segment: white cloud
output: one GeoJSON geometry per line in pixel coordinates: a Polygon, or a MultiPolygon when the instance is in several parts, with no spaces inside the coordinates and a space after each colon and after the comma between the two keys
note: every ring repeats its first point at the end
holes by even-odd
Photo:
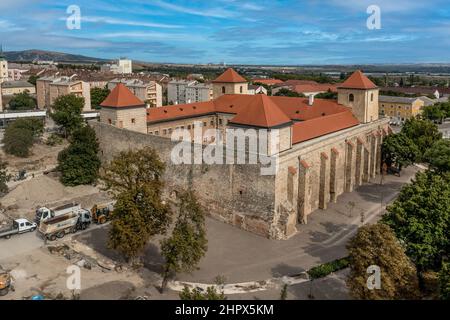
{"type": "Polygon", "coordinates": [[[228,18],[233,17],[236,15],[234,12],[224,9],[219,8],[211,9],[207,9],[201,10],[168,3],[164,1],[160,0],[153,0],[151,4],[165,9],[187,14],[203,16],[209,17],[220,18],[228,18]]]}
{"type": "Polygon", "coordinates": [[[0,20],[0,32],[5,32],[20,31],[25,30],[25,28],[19,27],[12,23],[6,20],[0,20]]]}
{"type": "MultiPolygon", "coordinates": [[[[81,18],[83,22],[102,23],[116,25],[141,26],[140,27],[163,28],[174,29],[179,28],[183,28],[183,26],[170,24],[166,24],[147,22],[143,21],[127,20],[113,18],[109,17],[93,16],[82,16],[81,18]]],[[[65,20],[67,18],[61,18],[65,20]]]]}

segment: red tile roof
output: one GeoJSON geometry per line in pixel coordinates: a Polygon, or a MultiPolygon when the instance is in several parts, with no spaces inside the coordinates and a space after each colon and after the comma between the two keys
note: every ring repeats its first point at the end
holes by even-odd
{"type": "Polygon", "coordinates": [[[233,68],[228,68],[224,73],[214,80],[211,82],[216,83],[242,83],[247,82],[247,80],[237,73],[233,68]]]}
{"type": "Polygon", "coordinates": [[[99,106],[106,107],[112,107],[117,108],[124,107],[141,106],[145,106],[145,103],[138,98],[123,84],[119,83],[111,92],[108,96],[99,106]]]}
{"type": "Polygon", "coordinates": [[[337,87],[341,88],[360,89],[374,89],[378,87],[359,70],[355,72],[354,72],[349,78],[337,87]]]}
{"type": "Polygon", "coordinates": [[[264,95],[255,95],[251,102],[229,122],[233,124],[247,125],[251,126],[267,128],[272,128],[280,125],[291,124],[291,120],[268,96],[264,95]]]}
{"type": "Polygon", "coordinates": [[[293,135],[292,140],[293,144],[303,142],[309,140],[335,132],[358,125],[359,124],[358,120],[354,117],[350,110],[338,113],[322,117],[316,118],[306,121],[295,123],[293,126],[293,135]]]}
{"type": "Polygon", "coordinates": [[[315,99],[312,106],[308,106],[308,98],[296,98],[280,96],[250,95],[224,95],[212,101],[154,108],[148,110],[147,120],[150,124],[155,123],[210,114],[222,113],[237,114],[231,122],[253,126],[266,127],[277,126],[291,121],[301,121],[293,123],[293,144],[297,143],[330,133],[354,126],[359,124],[358,120],[354,117],[349,108],[339,104],[335,100],[315,99]]]}
{"type": "Polygon", "coordinates": [[[299,93],[318,92],[325,92],[329,91],[333,92],[337,92],[337,86],[332,84],[300,84],[302,85],[297,85],[293,86],[293,90],[299,93]]]}

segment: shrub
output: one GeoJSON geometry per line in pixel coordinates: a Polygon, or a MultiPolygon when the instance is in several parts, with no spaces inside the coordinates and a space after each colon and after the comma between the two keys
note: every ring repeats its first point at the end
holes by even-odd
{"type": "Polygon", "coordinates": [[[61,144],[63,142],[63,138],[57,134],[56,133],[52,133],[47,139],[45,143],[49,146],[53,146],[61,144]]]}
{"type": "Polygon", "coordinates": [[[348,258],[341,258],[343,259],[338,259],[331,262],[326,263],[312,268],[308,271],[308,275],[313,279],[316,279],[324,277],[334,272],[347,268],[349,264],[348,258]]]}
{"type": "Polygon", "coordinates": [[[33,137],[33,133],[31,130],[22,128],[16,128],[10,125],[5,131],[3,142],[4,145],[3,148],[6,153],[20,157],[28,157],[30,153],[30,148],[32,147],[34,138],[33,137]]]}

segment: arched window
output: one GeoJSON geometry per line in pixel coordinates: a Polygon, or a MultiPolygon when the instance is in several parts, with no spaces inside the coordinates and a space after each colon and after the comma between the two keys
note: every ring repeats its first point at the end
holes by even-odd
{"type": "Polygon", "coordinates": [[[349,97],[349,101],[352,102],[354,101],[354,94],[350,94],[349,97]]]}
{"type": "Polygon", "coordinates": [[[226,93],[226,89],[224,85],[222,88],[222,93],[225,94],[226,93]]]}
{"type": "Polygon", "coordinates": [[[374,95],[372,92],[371,94],[371,101],[372,103],[374,99],[374,95]]]}
{"type": "Polygon", "coordinates": [[[240,92],[242,95],[243,91],[243,86],[240,86],[240,92]]]}

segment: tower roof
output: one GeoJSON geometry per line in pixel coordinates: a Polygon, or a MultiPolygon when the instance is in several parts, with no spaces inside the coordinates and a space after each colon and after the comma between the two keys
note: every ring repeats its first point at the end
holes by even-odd
{"type": "Polygon", "coordinates": [[[257,127],[270,128],[286,124],[291,124],[292,122],[290,118],[266,95],[260,94],[261,95],[256,95],[243,111],[237,114],[230,122],[234,124],[253,126],[257,127]]]}
{"type": "Polygon", "coordinates": [[[338,88],[361,89],[374,89],[378,87],[359,70],[357,70],[344,82],[340,85],[339,84],[338,88]]]}
{"type": "Polygon", "coordinates": [[[247,82],[247,80],[237,73],[233,68],[229,68],[222,74],[219,77],[212,81],[214,83],[243,83],[247,82]]]}
{"type": "Polygon", "coordinates": [[[117,108],[126,107],[141,106],[145,106],[145,103],[138,98],[123,84],[119,83],[111,92],[108,96],[99,106],[106,107],[112,107],[117,108]]]}

